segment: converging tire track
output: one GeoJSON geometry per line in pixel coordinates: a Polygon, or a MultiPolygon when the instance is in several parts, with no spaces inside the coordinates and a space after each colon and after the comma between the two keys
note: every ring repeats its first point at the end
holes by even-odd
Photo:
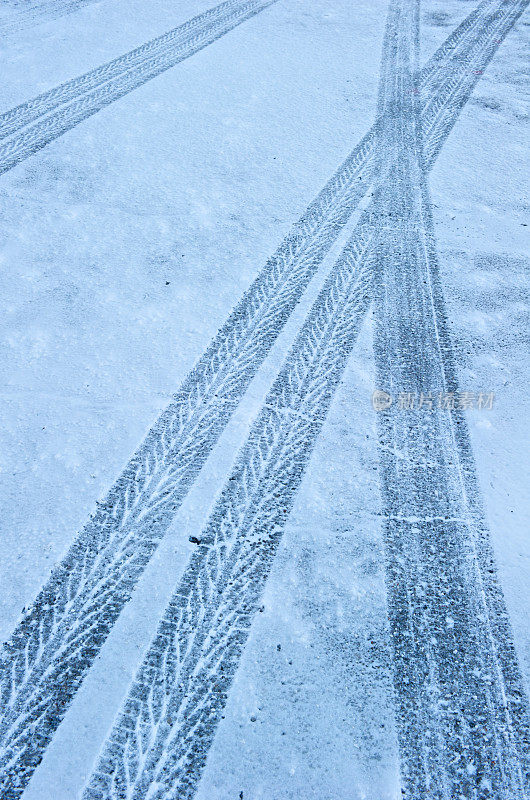
{"type": "Polygon", "coordinates": [[[231,30],[276,2],[278,0],[228,0],[157,38],[83,75],[46,92],[0,115],[0,174],[8,170],[101,109],[212,43],[231,30]]]}
{"type": "MultiPolygon", "coordinates": [[[[471,453],[465,434],[457,434],[456,427],[465,428],[464,418],[436,405],[436,397],[458,389],[439,281],[433,289],[433,277],[438,271],[436,251],[423,155],[420,108],[415,99],[414,69],[418,28],[416,8],[406,0],[392,0],[387,33],[390,45],[386,49],[381,72],[393,74],[394,80],[381,81],[379,171],[387,176],[378,207],[380,234],[374,268],[374,286],[376,317],[375,352],[379,385],[395,397],[404,392],[434,403],[434,409],[390,410],[379,414],[380,466],[383,498],[389,618],[394,655],[394,680],[404,797],[414,800],[447,800],[458,797],[480,800],[523,800],[530,796],[530,712],[515,654],[511,632],[479,505],[471,453]],[[404,28],[406,36],[395,35],[404,28]]],[[[526,2],[513,6],[519,14],[526,2]]]]}
{"type": "MultiPolygon", "coordinates": [[[[373,262],[379,237],[389,227],[380,223],[389,214],[387,180],[391,184],[395,168],[388,162],[380,173],[382,184],[371,207],[365,212],[314,305],[245,445],[200,540],[196,551],[169,606],[87,788],[83,800],[191,798],[195,791],[234,675],[293,500],[372,295],[373,262]]],[[[503,4],[507,14],[497,15],[489,33],[496,47],[520,13],[519,4],[503,4]]],[[[481,64],[491,57],[490,42],[483,42],[481,64]]],[[[391,68],[387,80],[393,88],[397,77],[391,68]]],[[[462,96],[455,97],[456,108],[462,108],[462,96]]],[[[395,43],[388,39],[385,46],[391,53],[395,43]]],[[[516,680],[511,681],[511,690],[521,689],[516,680]]],[[[405,16],[398,25],[406,34],[405,16]]],[[[414,800],[431,795],[412,793],[414,800]]],[[[524,710],[524,693],[517,696],[524,710]]],[[[503,636],[510,629],[502,625],[503,636]]],[[[517,673],[516,660],[510,663],[517,673]]]]}
{"type": "MultiPolygon", "coordinates": [[[[326,252],[346,222],[366,184],[364,174],[371,155],[369,134],[341,167],[273,257],[228,320],[175,399],[151,431],[146,440],[52,576],[3,649],[0,670],[3,715],[0,721],[2,786],[21,791],[34,770],[64,713],[180,504],[241,397],[326,252]]],[[[490,46],[480,25],[473,38],[463,40],[476,61],[467,62],[461,49],[448,63],[455,95],[445,101],[461,108],[463,91],[469,93],[477,79],[476,72],[490,46]],[[459,65],[462,83],[455,84],[452,63],[459,65]]],[[[490,3],[483,4],[490,37],[496,35],[504,17],[492,21],[490,3]]],[[[443,115],[445,127],[433,126],[444,137],[457,116],[443,115]]]]}
{"type": "Polygon", "coordinates": [[[369,303],[370,275],[365,257],[373,243],[372,227],[367,216],[332,272],[313,307],[245,445],[165,615],[89,787],[83,800],[110,798],[150,799],[189,798],[194,794],[235,671],[297,489],[369,303]]]}

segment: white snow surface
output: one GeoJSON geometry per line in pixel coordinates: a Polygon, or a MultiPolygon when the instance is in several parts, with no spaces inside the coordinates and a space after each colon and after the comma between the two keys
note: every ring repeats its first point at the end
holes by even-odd
{"type": "MultiPolygon", "coordinates": [[[[4,640],[102,497],[237,301],[292,225],[374,121],[386,3],[382,0],[281,0],[206,48],[100,111],[0,178],[1,373],[0,480],[0,631],[4,640]]],[[[317,800],[399,800],[399,767],[394,726],[378,489],[375,415],[369,402],[374,385],[371,317],[367,318],[305,474],[225,709],[197,794],[197,800],[317,800]]],[[[528,469],[530,394],[528,350],[528,201],[525,195],[525,96],[521,78],[528,12],[500,48],[461,115],[430,176],[439,258],[462,390],[496,392],[493,409],[467,413],[483,498],[523,674],[530,687],[530,536],[528,469]]],[[[310,303],[306,299],[288,324],[205,466],[75,698],[24,795],[25,800],[73,800],[79,796],[193,547],[187,538],[200,531],[310,303]]],[[[212,5],[211,0],[100,0],[7,33],[1,46],[0,110],[5,110],[157,36],[212,5]]],[[[422,16],[422,54],[426,59],[475,5],[465,0],[424,0],[422,16]]]]}

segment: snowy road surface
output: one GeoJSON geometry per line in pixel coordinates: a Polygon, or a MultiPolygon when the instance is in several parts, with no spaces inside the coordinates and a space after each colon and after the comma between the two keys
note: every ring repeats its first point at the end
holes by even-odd
{"type": "Polygon", "coordinates": [[[230,0],[212,8],[203,0],[65,2],[5,0],[0,17],[4,74],[0,112],[0,185],[3,237],[1,516],[0,797],[51,800],[289,798],[395,800],[530,799],[530,541],[525,461],[528,457],[528,248],[526,240],[524,56],[529,19],[526,0],[390,0],[352,4],[343,0],[230,0]]]}

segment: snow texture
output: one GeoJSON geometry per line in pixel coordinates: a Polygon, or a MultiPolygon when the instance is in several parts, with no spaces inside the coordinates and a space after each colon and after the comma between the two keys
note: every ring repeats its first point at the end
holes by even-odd
{"type": "Polygon", "coordinates": [[[121,798],[416,800],[519,800],[530,797],[530,562],[528,484],[528,273],[524,58],[529,20],[526,0],[359,0],[230,0],[212,8],[208,1],[6,0],[1,6],[0,171],[2,297],[0,616],[1,636],[0,795],[11,800],[106,800],[121,798]],[[492,408],[373,411],[373,389],[390,392],[495,394],[492,408]]]}

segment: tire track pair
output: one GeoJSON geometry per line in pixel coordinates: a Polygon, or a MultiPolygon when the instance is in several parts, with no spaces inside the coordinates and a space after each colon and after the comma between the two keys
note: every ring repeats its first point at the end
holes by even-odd
{"type": "Polygon", "coordinates": [[[261,12],[278,0],[228,0],[157,38],[83,75],[46,92],[0,115],[0,174],[8,170],[87,118],[118,99],[207,46],[246,20],[261,12]]]}
{"type": "MultiPolygon", "coordinates": [[[[168,608],[83,797],[87,800],[191,798],[194,794],[242,652],[296,492],[372,295],[372,278],[379,239],[387,215],[396,214],[389,206],[386,185],[392,185],[395,169],[385,163],[381,187],[372,206],[367,210],[315,303],[267,399],[203,533],[195,553],[168,608]]],[[[504,37],[520,12],[511,3],[509,16],[501,15],[491,27],[490,37],[504,37]]],[[[393,87],[400,75],[389,69],[388,82],[393,87]]],[[[396,44],[389,39],[385,46],[391,53],[396,44]]],[[[489,58],[489,47],[483,47],[482,58],[489,58]]],[[[411,793],[414,800],[432,795],[411,793]]],[[[396,20],[396,28],[404,28],[403,20],[396,20]]],[[[403,212],[403,204],[398,204],[398,215],[403,212]]],[[[411,676],[401,675],[406,685],[411,676]]],[[[454,101],[460,109],[460,95],[454,101]]]]}
{"type": "MultiPolygon", "coordinates": [[[[3,716],[0,722],[2,786],[17,786],[20,791],[40,761],[45,748],[64,713],[189,488],[229,418],[324,255],[342,229],[366,183],[365,176],[372,153],[373,131],[352,153],[263,270],[135,456],[61,564],[57,568],[3,650],[0,671],[3,716]]],[[[474,50],[472,41],[465,39],[466,26],[461,26],[465,46],[474,50]]]]}
{"type": "Polygon", "coordinates": [[[64,2],[64,0],[51,0],[51,2],[41,2],[30,3],[28,4],[24,3],[22,8],[15,7],[12,12],[6,16],[0,24],[0,32],[5,35],[12,34],[61,17],[74,12],[96,1],[94,0],[71,0],[71,2],[64,2]]]}
{"type": "Polygon", "coordinates": [[[59,85],[7,111],[0,114],[0,134],[2,138],[21,129],[38,118],[57,109],[61,105],[79,97],[83,93],[90,91],[109,81],[120,77],[132,70],[137,69],[150,60],[157,57],[171,55],[175,47],[200,33],[208,25],[218,23],[242,6],[241,0],[226,0],[219,5],[211,8],[160,36],[84,74],[59,85]]]}
{"type": "MultiPolygon", "coordinates": [[[[465,434],[458,436],[454,428],[466,426],[462,416],[437,408],[385,411],[378,416],[385,537],[389,617],[394,656],[394,678],[404,798],[438,800],[460,797],[481,800],[522,800],[530,796],[530,715],[505,609],[480,508],[471,453],[465,434]]],[[[405,0],[392,0],[388,34],[394,46],[387,49],[382,69],[391,73],[395,80],[382,82],[378,155],[379,171],[387,177],[377,210],[381,232],[374,265],[374,286],[376,317],[375,350],[378,381],[395,398],[402,392],[424,398],[427,404],[457,385],[439,282],[432,286],[438,267],[422,146],[421,112],[414,95],[414,71],[418,25],[414,7],[405,0]],[[393,37],[400,18],[409,36],[393,37]]],[[[528,3],[512,4],[517,17],[528,3]]]]}
{"type": "Polygon", "coordinates": [[[233,470],[166,613],[96,770],[83,800],[108,798],[153,799],[190,798],[194,793],[241,654],[287,518],[306,465],[369,303],[370,271],[363,260],[373,242],[371,221],[366,218],[338,265],[331,273],[269,395],[233,470]]]}

